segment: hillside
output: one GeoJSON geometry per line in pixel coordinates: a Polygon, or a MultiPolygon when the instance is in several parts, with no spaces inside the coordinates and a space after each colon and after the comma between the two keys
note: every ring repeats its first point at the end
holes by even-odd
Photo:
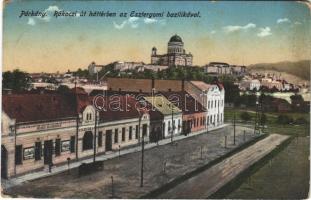
{"type": "Polygon", "coordinates": [[[303,80],[310,80],[310,60],[300,60],[302,61],[292,62],[287,61],[275,63],[262,63],[250,65],[247,68],[251,70],[252,71],[272,71],[284,73],[288,74],[293,75],[302,79],[303,80]]]}

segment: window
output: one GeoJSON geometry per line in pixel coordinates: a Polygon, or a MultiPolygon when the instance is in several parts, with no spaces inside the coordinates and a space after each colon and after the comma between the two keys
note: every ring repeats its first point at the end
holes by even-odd
{"type": "Polygon", "coordinates": [[[147,126],[148,128],[147,124],[143,124],[143,136],[145,137],[147,134],[147,126]]]}
{"type": "Polygon", "coordinates": [[[102,147],[102,131],[99,131],[98,136],[98,147],[102,147]]]}
{"type": "Polygon", "coordinates": [[[118,129],[115,129],[114,138],[114,143],[118,143],[118,129]]]}
{"type": "Polygon", "coordinates": [[[88,150],[93,148],[93,136],[92,132],[88,131],[87,133],[86,131],[83,137],[83,147],[82,149],[84,150],[88,150]]]}
{"type": "Polygon", "coordinates": [[[122,141],[125,141],[125,128],[122,128],[122,141]]]}
{"type": "Polygon", "coordinates": [[[173,120],[172,125],[173,130],[175,130],[176,126],[175,128],[175,120],[173,120]]]}
{"type": "Polygon", "coordinates": [[[130,126],[129,129],[129,140],[132,140],[132,126],[130,126]]]}
{"type": "Polygon", "coordinates": [[[92,114],[91,113],[87,113],[86,118],[86,120],[92,120],[92,114]]]}
{"type": "Polygon", "coordinates": [[[139,129],[138,125],[136,125],[135,134],[135,138],[138,139],[138,135],[139,129]]]}
{"type": "Polygon", "coordinates": [[[178,123],[178,129],[182,128],[181,127],[181,120],[179,118],[178,123]]]}
{"type": "Polygon", "coordinates": [[[17,165],[22,164],[22,145],[16,145],[15,150],[15,164],[17,165]]]}
{"type": "Polygon", "coordinates": [[[35,142],[35,160],[41,160],[42,149],[42,145],[41,142],[35,142]]]}
{"type": "Polygon", "coordinates": [[[70,151],[71,153],[75,152],[75,136],[71,136],[70,141],[70,151]]]}
{"type": "Polygon", "coordinates": [[[62,141],[61,144],[61,152],[65,152],[70,151],[70,140],[65,140],[67,141],[62,141]]]}
{"type": "Polygon", "coordinates": [[[30,148],[25,148],[24,151],[23,158],[24,160],[33,159],[34,157],[34,147],[28,147],[30,148]]]}
{"type": "Polygon", "coordinates": [[[60,139],[56,139],[55,144],[55,156],[59,156],[61,151],[61,140],[60,139]]]}

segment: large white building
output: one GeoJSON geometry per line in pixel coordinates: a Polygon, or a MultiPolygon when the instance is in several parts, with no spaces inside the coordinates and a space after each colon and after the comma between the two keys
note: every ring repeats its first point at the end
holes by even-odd
{"type": "Polygon", "coordinates": [[[188,81],[186,87],[186,91],[189,93],[204,106],[207,111],[207,115],[206,120],[207,121],[208,129],[213,128],[214,128],[223,124],[224,122],[224,104],[225,92],[224,88],[221,83],[217,84],[207,84],[201,81],[188,81]]]}
{"type": "Polygon", "coordinates": [[[161,55],[157,54],[157,50],[155,46],[152,49],[151,60],[151,64],[154,65],[175,66],[192,66],[193,57],[191,53],[186,53],[185,49],[184,48],[184,44],[180,36],[176,35],[175,35],[170,38],[168,45],[167,54],[165,54],[161,55]]]}

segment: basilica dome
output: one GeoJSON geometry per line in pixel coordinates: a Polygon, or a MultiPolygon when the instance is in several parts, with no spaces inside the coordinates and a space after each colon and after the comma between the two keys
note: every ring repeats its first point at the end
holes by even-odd
{"type": "Polygon", "coordinates": [[[176,34],[170,38],[169,42],[181,42],[182,44],[182,40],[181,37],[176,34]]]}

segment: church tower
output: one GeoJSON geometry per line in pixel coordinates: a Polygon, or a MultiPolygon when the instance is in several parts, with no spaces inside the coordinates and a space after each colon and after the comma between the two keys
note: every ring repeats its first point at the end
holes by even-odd
{"type": "Polygon", "coordinates": [[[153,47],[152,50],[152,54],[150,55],[155,56],[157,55],[157,51],[156,47],[153,47]]]}

